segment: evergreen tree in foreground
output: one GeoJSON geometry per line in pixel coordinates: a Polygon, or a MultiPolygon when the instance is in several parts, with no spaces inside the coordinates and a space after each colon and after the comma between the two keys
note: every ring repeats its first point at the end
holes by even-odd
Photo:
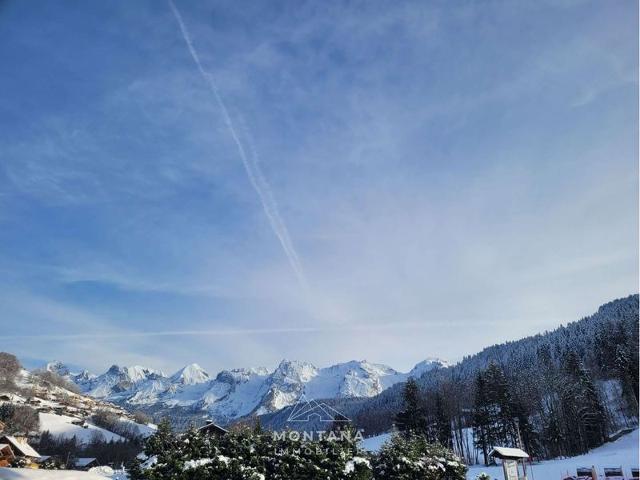
{"type": "Polygon", "coordinates": [[[592,378],[577,354],[572,350],[566,357],[565,364],[567,379],[565,386],[564,399],[570,406],[569,411],[571,415],[570,420],[576,423],[575,433],[580,437],[576,443],[581,453],[600,445],[606,440],[606,431],[607,419],[605,411],[592,378]]]}
{"type": "Polygon", "coordinates": [[[443,447],[452,448],[452,432],[451,419],[446,407],[442,394],[436,392],[435,401],[435,417],[436,439],[443,447]]]}
{"type": "Polygon", "coordinates": [[[466,478],[467,466],[449,450],[440,445],[428,443],[423,436],[407,435],[394,437],[384,445],[373,461],[374,479],[386,480],[462,480],[466,478]]]}
{"type": "Polygon", "coordinates": [[[406,435],[427,435],[427,423],[426,412],[421,399],[418,385],[414,378],[409,378],[404,387],[403,393],[404,409],[395,416],[396,424],[399,431],[406,435]]]}
{"type": "Polygon", "coordinates": [[[331,440],[326,437],[312,441],[295,441],[288,435],[275,436],[270,432],[260,432],[250,428],[239,429],[220,436],[210,436],[193,429],[179,436],[172,434],[164,424],[155,435],[149,438],[145,451],[153,459],[143,468],[138,463],[129,470],[130,480],[465,480],[466,468],[463,462],[448,449],[440,445],[428,443],[424,436],[406,435],[396,435],[384,445],[380,453],[375,456],[359,449],[355,437],[331,440]]]}
{"type": "Polygon", "coordinates": [[[490,447],[495,444],[495,440],[493,432],[491,413],[491,406],[488,395],[485,379],[484,372],[478,372],[475,380],[474,391],[473,426],[474,440],[474,445],[482,451],[485,465],[489,465],[489,459],[488,455],[490,447]]]}

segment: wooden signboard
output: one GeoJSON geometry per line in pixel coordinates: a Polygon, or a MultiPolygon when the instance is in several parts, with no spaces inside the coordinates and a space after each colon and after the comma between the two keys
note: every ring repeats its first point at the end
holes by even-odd
{"type": "Polygon", "coordinates": [[[518,480],[518,469],[516,460],[504,460],[503,465],[505,480],[518,480]]]}

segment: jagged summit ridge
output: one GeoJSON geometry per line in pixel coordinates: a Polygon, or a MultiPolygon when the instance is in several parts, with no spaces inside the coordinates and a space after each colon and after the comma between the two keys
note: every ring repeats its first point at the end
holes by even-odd
{"type": "Polygon", "coordinates": [[[213,377],[196,363],[186,365],[170,376],[165,376],[162,372],[142,366],[125,367],[113,365],[104,373],[97,376],[84,372],[73,374],[60,362],[51,362],[47,368],[57,372],[79,385],[82,391],[92,396],[136,408],[170,408],[181,407],[204,412],[211,417],[223,423],[246,415],[270,413],[294,404],[304,395],[311,399],[350,398],[372,397],[399,382],[405,381],[410,376],[418,376],[431,369],[446,366],[446,362],[438,359],[428,359],[419,363],[408,373],[402,373],[385,365],[371,363],[365,360],[353,360],[323,368],[319,368],[308,362],[283,359],[273,372],[263,367],[223,370],[213,377]]]}
{"type": "Polygon", "coordinates": [[[185,385],[191,385],[208,382],[210,378],[209,374],[195,362],[184,367],[171,376],[170,380],[175,383],[179,383],[185,385]]]}

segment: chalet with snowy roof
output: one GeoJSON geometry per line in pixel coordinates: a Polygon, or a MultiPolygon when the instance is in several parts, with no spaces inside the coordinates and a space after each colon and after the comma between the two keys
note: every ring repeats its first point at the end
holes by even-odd
{"type": "Polygon", "coordinates": [[[5,461],[9,463],[16,458],[22,458],[26,459],[28,463],[35,462],[40,456],[27,442],[25,438],[6,435],[0,438],[0,462],[5,461]]]}
{"type": "Polygon", "coordinates": [[[8,466],[15,457],[15,456],[9,444],[5,443],[0,443],[0,467],[4,467],[8,466]]]}
{"type": "Polygon", "coordinates": [[[222,427],[212,422],[211,422],[199,428],[198,431],[202,433],[207,435],[218,436],[222,436],[228,433],[228,431],[222,427]]]}
{"type": "Polygon", "coordinates": [[[90,468],[98,466],[97,459],[92,457],[82,457],[74,459],[73,465],[74,469],[79,470],[89,470],[90,468]]]}

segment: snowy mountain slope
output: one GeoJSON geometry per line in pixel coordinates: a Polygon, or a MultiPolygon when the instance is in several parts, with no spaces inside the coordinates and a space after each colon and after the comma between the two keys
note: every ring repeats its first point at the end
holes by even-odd
{"type": "Polygon", "coordinates": [[[283,360],[273,372],[263,368],[223,370],[213,378],[197,364],[188,365],[168,377],[157,371],[142,367],[122,367],[114,365],[106,372],[97,376],[82,372],[76,375],[59,362],[52,362],[46,367],[74,382],[88,395],[114,402],[132,408],[141,408],[155,411],[168,408],[179,408],[204,413],[220,422],[227,422],[246,415],[271,413],[294,404],[303,393],[309,398],[319,399],[336,398],[361,398],[375,396],[391,386],[404,381],[410,376],[418,376],[431,369],[447,366],[446,361],[429,359],[418,364],[408,373],[401,373],[387,366],[363,361],[351,361],[320,369],[307,362],[283,360]]]}
{"type": "Polygon", "coordinates": [[[239,369],[230,371],[222,371],[217,377],[196,407],[208,411],[211,417],[224,421],[241,417],[249,414],[255,410],[264,400],[267,384],[270,374],[266,369],[239,369]]]}
{"type": "MultiPolygon", "coordinates": [[[[98,434],[107,441],[114,440],[123,440],[122,436],[92,423],[92,415],[101,412],[109,412],[119,421],[131,424],[130,431],[146,437],[155,432],[156,426],[151,424],[147,425],[136,423],[133,416],[121,407],[113,404],[92,398],[53,384],[41,377],[26,370],[22,370],[17,377],[15,386],[7,385],[0,388],[0,405],[7,403],[17,406],[29,407],[37,412],[39,423],[38,427],[40,433],[47,431],[54,436],[69,438],[76,437],[79,443],[87,443],[98,434]]],[[[63,367],[58,361],[55,369],[51,364],[46,367],[49,371],[65,373],[63,367]]],[[[68,378],[72,375],[67,371],[65,377],[68,378]]]]}
{"type": "Polygon", "coordinates": [[[208,373],[197,364],[193,363],[184,367],[169,378],[173,383],[177,383],[185,385],[193,385],[208,382],[210,379],[208,373]]]}
{"type": "Polygon", "coordinates": [[[79,386],[89,395],[96,398],[106,398],[113,397],[114,400],[118,398],[119,394],[125,394],[137,385],[145,382],[163,379],[164,375],[160,372],[140,366],[124,367],[113,365],[108,371],[101,375],[91,379],[79,386]]]}
{"type": "Polygon", "coordinates": [[[407,377],[419,378],[425,373],[429,371],[433,370],[437,368],[444,368],[449,366],[448,362],[435,358],[428,358],[417,364],[407,375],[407,377]]]}
{"type": "Polygon", "coordinates": [[[55,361],[48,363],[45,367],[46,370],[55,373],[60,376],[80,386],[87,384],[94,379],[97,375],[92,374],[87,370],[83,370],[78,373],[71,373],[70,369],[66,365],[59,361],[55,361]]]}
{"type": "Polygon", "coordinates": [[[58,360],[47,363],[45,367],[46,370],[57,374],[63,377],[67,378],[71,375],[68,367],[60,361],[58,360]]]}
{"type": "Polygon", "coordinates": [[[86,423],[84,427],[73,423],[78,421],[78,418],[65,415],[59,415],[52,413],[39,413],[40,427],[40,432],[48,431],[55,436],[60,436],[66,438],[71,438],[75,436],[79,443],[89,443],[96,433],[100,435],[107,441],[116,441],[123,440],[123,437],[110,431],[88,423],[86,423]]]}

